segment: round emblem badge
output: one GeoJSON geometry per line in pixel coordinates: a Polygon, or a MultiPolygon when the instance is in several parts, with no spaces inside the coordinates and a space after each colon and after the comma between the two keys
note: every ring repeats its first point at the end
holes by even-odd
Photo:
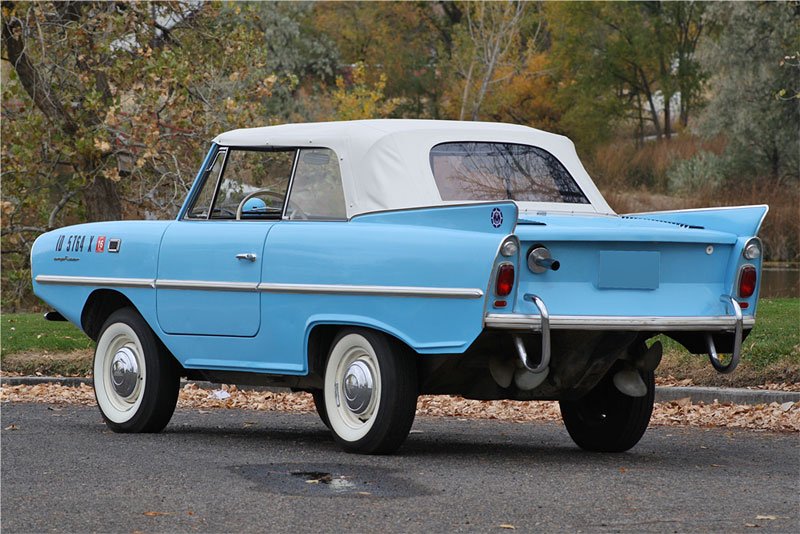
{"type": "Polygon", "coordinates": [[[491,223],[494,228],[498,228],[502,225],[503,221],[503,216],[502,211],[498,208],[494,208],[491,213],[491,223]]]}

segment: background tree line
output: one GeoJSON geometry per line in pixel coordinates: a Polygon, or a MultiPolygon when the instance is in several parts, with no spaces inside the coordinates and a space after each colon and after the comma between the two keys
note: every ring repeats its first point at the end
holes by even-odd
{"type": "Polygon", "coordinates": [[[765,231],[768,258],[790,260],[798,259],[798,186],[800,175],[800,3],[627,2],[623,3],[458,2],[314,3],[84,2],[2,2],[2,277],[4,310],[31,303],[27,255],[37,234],[63,225],[92,220],[174,217],[212,137],[227,129],[289,122],[387,117],[502,121],[529,125],[571,136],[596,181],[618,211],[759,202],[773,204],[765,231]]]}

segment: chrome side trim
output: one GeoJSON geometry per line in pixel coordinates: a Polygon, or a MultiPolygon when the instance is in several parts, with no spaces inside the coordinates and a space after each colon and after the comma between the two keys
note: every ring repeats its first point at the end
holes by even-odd
{"type": "Polygon", "coordinates": [[[190,290],[228,291],[237,292],[254,292],[258,290],[258,283],[238,282],[204,281],[196,280],[165,280],[159,279],[155,281],[155,288],[160,289],[190,290]]]}
{"type": "Polygon", "coordinates": [[[70,285],[85,285],[98,286],[121,287],[130,287],[135,288],[146,287],[155,288],[155,279],[127,278],[101,277],[77,276],[55,275],[36,275],[35,282],[43,284],[70,285]]]}
{"type": "Polygon", "coordinates": [[[318,294],[333,294],[387,296],[474,299],[482,298],[485,294],[482,290],[475,288],[447,288],[425,287],[310,284],[291,284],[185,280],[92,277],[84,276],[39,275],[35,276],[36,283],[49,284],[127,287],[146,287],[162,289],[251,292],[318,294]]]}
{"type": "MultiPolygon", "coordinates": [[[[736,316],[688,316],[684,317],[666,316],[585,316],[551,315],[549,319],[549,329],[571,330],[619,330],[642,331],[735,331],[738,322],[736,316]]],[[[530,330],[541,331],[542,323],[540,315],[507,314],[488,314],[485,318],[484,323],[487,328],[519,330],[530,330]]],[[[742,323],[745,328],[752,328],[755,323],[755,317],[748,316],[743,318],[742,323]]]]}
{"type": "Polygon", "coordinates": [[[258,290],[262,292],[275,293],[326,294],[362,295],[383,296],[417,297],[475,299],[483,297],[484,292],[476,288],[445,288],[398,286],[378,286],[311,284],[259,283],[258,290]]]}

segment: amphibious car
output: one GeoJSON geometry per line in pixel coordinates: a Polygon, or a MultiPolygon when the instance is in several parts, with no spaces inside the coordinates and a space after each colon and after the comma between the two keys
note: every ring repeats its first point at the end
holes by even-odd
{"type": "Polygon", "coordinates": [[[638,443],[649,422],[654,398],[654,371],[661,359],[661,344],[650,339],[664,333],[696,354],[708,354],[717,371],[732,372],[755,320],[762,246],[757,236],[767,205],[618,215],[609,207],[581,164],[568,138],[517,125],[444,121],[374,120],[273,126],[229,131],[215,138],[176,220],[99,222],[62,228],[39,236],[31,252],[34,292],[55,309],[47,317],[71,321],[97,342],[93,382],[99,408],[109,427],[118,432],[157,432],[167,425],[175,408],[180,377],[226,383],[281,386],[311,392],[322,420],[345,451],[384,454],[396,450],[409,435],[419,394],[459,395],[470,399],[558,400],[569,435],[584,450],[625,451],[638,443]]]}

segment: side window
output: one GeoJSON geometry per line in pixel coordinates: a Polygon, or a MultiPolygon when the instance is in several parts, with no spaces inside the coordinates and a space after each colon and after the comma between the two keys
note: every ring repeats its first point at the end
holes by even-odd
{"type": "Polygon", "coordinates": [[[334,151],[328,149],[301,149],[298,159],[287,207],[287,218],[292,220],[335,219],[346,219],[346,209],[338,158],[334,151]]]}
{"type": "Polygon", "coordinates": [[[192,207],[187,214],[185,218],[192,219],[207,219],[219,176],[224,162],[226,152],[225,149],[218,151],[212,164],[208,169],[203,185],[196,198],[192,207]]]}
{"type": "Polygon", "coordinates": [[[296,149],[280,150],[250,150],[229,148],[220,150],[209,170],[203,185],[186,217],[188,219],[280,219],[297,151],[296,149]]]}
{"type": "Polygon", "coordinates": [[[550,153],[538,147],[511,143],[469,142],[441,143],[433,147],[430,153],[430,161],[435,181],[443,200],[448,201],[511,199],[521,201],[589,204],[588,200],[574,179],[560,161],[550,153]]]}

